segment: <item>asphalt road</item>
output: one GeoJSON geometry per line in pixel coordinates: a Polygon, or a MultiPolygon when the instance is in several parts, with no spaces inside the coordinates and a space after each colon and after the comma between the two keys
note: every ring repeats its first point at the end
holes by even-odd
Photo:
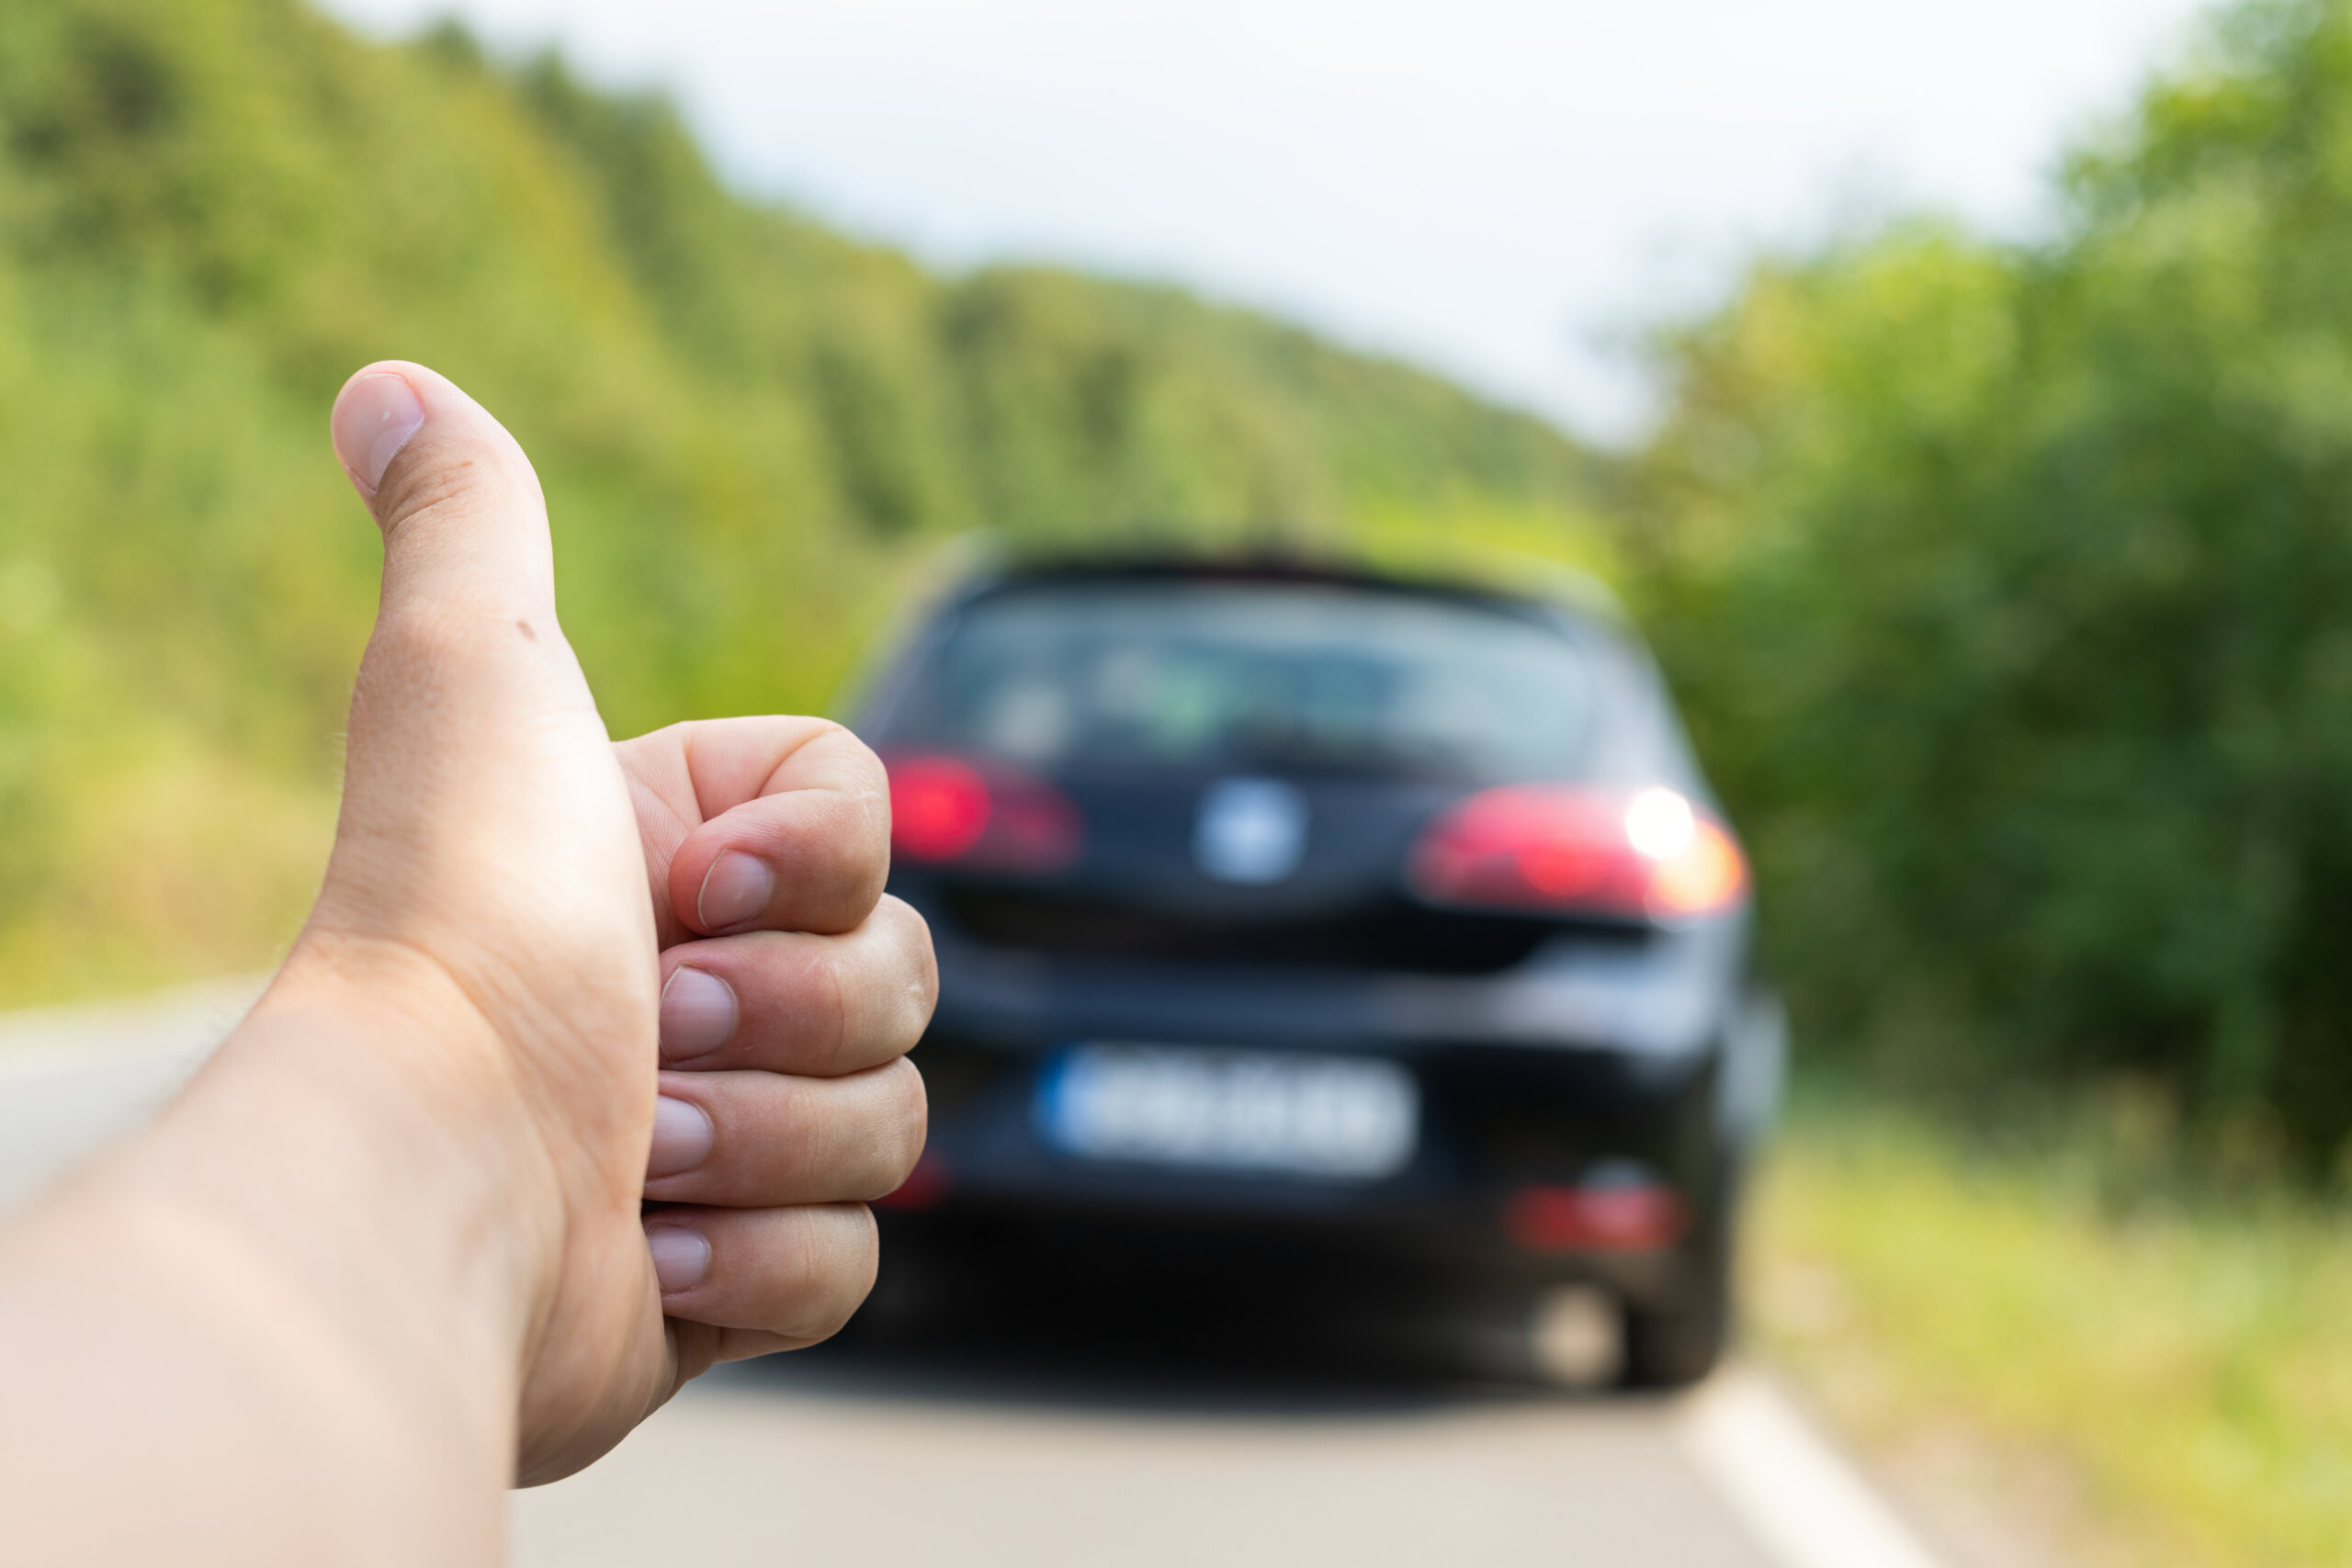
{"type": "Polygon", "coordinates": [[[1482,1400],[1315,1387],[1267,1375],[1211,1380],[1098,1364],[1074,1375],[1016,1361],[821,1350],[737,1369],[696,1386],[601,1464],[571,1480],[517,1497],[513,1516],[517,1562],[527,1565],[795,1563],[1048,1568],[1476,1563],[1496,1568],[1581,1562],[1686,1568],[1770,1568],[1737,1520],[1690,1462],[1669,1410],[1656,1404],[1499,1397],[1482,1400]]]}
{"type": "MultiPolygon", "coordinates": [[[[1649,1568],[1931,1568],[1914,1542],[1763,1380],[1737,1371],[1694,1396],[1670,1400],[1571,1393],[1396,1370],[1299,1342],[1167,1331],[1184,1325],[1046,1322],[1012,1333],[945,1331],[842,1344],[721,1370],[690,1388],[602,1462],[577,1477],[514,1497],[513,1558],[523,1568],[701,1568],[766,1563],[1154,1568],[1158,1565],[1623,1564],[1649,1568]]],[[[152,1114],[238,1014],[252,987],[231,983],[122,1006],[0,1018],[0,1212],[25,1201],[81,1155],[152,1114]]]]}

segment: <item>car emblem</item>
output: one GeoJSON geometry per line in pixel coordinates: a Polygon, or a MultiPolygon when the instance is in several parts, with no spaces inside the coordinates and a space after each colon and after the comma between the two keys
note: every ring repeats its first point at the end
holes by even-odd
{"type": "Polygon", "coordinates": [[[1283,881],[1296,870],[1304,856],[1307,821],[1307,807],[1300,791],[1283,782],[1270,779],[1233,778],[1214,783],[1203,795],[1193,836],[1193,852],[1196,864],[1207,876],[1228,883],[1263,885],[1283,881]]]}

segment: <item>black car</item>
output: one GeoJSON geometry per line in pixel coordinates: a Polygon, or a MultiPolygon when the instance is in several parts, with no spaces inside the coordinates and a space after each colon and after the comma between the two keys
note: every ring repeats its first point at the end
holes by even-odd
{"type": "Polygon", "coordinates": [[[1272,1250],[1506,1289],[1599,1283],[1623,1307],[1625,1374],[1637,1382],[1676,1385],[1704,1374],[1724,1340],[1738,1179],[1778,1089],[1778,1015],[1749,980],[1747,864],[1695,766],[1660,680],[1633,633],[1607,608],[1347,572],[1273,567],[1128,564],[1023,568],[967,581],[895,656],[856,723],[890,768],[894,890],[931,921],[941,972],[939,1010],[917,1056],[933,1098],[930,1147],[913,1179],[882,1206],[890,1249],[1049,1231],[1077,1247],[1272,1244],[1272,1250]]]}

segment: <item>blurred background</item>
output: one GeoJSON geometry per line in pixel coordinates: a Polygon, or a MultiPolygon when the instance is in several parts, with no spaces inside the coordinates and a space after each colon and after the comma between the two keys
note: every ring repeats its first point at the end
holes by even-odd
{"type": "Polygon", "coordinates": [[[305,909],[332,830],[342,708],[370,618],[378,550],[323,441],[327,401],[353,366],[384,355],[430,362],[500,413],[538,462],[555,521],[563,618],[616,734],[728,711],[827,710],[955,539],[1398,564],[1507,553],[1590,572],[1615,591],[1655,650],[1756,875],[1762,958],[1793,1020],[1795,1081],[1756,1214],[1746,1336],[1955,1552],[2013,1562],[2332,1563],[2352,1557],[2352,6],[2318,0],[2044,0],[1921,13],[1829,0],[1655,6],[964,4],[782,5],[240,0],[11,0],[0,30],[0,1007],[65,1003],[267,967],[305,909]]]}

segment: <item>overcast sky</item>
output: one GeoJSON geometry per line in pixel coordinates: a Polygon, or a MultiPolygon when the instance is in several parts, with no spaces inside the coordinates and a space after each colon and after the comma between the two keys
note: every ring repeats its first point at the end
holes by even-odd
{"type": "Polygon", "coordinates": [[[1709,298],[1754,244],[1801,239],[1858,207],[1931,204],[2015,232],[2037,221],[2056,153],[2068,139],[2121,108],[2149,65],[2177,54],[2199,7],[2186,0],[328,0],[332,8],[382,34],[455,11],[502,49],[557,41],[594,79],[671,88],[730,179],[954,266],[999,256],[1042,257],[1178,281],[1306,321],[1355,343],[1405,355],[1590,433],[1619,437],[1639,427],[1645,403],[1638,369],[1621,346],[1638,322],[1709,298]]]}

